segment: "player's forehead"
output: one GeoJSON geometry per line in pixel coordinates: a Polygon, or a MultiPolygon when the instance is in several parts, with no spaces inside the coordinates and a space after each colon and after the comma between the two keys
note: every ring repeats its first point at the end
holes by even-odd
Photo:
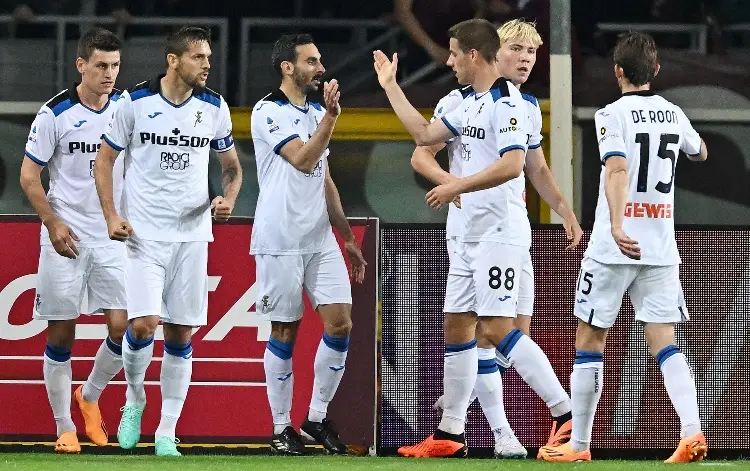
{"type": "Polygon", "coordinates": [[[457,38],[450,38],[449,45],[449,49],[450,51],[455,53],[456,54],[462,52],[461,45],[457,38]]]}
{"type": "Polygon", "coordinates": [[[106,63],[110,64],[120,62],[120,51],[103,51],[98,49],[94,49],[87,62],[95,64],[98,63],[106,63]]]}
{"type": "Polygon", "coordinates": [[[187,48],[184,53],[190,56],[197,55],[202,55],[211,56],[211,48],[208,42],[203,40],[196,41],[188,41],[187,48]]]}
{"type": "Polygon", "coordinates": [[[306,62],[313,59],[320,62],[321,55],[316,45],[311,43],[296,46],[296,52],[298,61],[306,62]]]}
{"type": "Polygon", "coordinates": [[[529,39],[521,37],[511,38],[501,43],[501,48],[512,49],[521,49],[523,50],[528,49],[532,49],[536,50],[538,48],[529,39]]]}

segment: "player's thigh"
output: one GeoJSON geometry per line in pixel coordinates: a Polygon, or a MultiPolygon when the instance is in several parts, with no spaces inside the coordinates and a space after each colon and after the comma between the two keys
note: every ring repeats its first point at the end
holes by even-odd
{"type": "Polygon", "coordinates": [[[273,322],[289,323],[297,321],[302,318],[304,307],[302,293],[304,270],[303,255],[281,255],[255,254],[257,295],[256,300],[256,310],[266,316],[273,322]]]}
{"type": "Polygon", "coordinates": [[[449,259],[449,267],[445,290],[444,313],[458,313],[473,312],[475,309],[475,297],[474,282],[471,268],[466,258],[465,245],[455,239],[447,239],[447,247],[449,259]]]}
{"type": "Polygon", "coordinates": [[[319,306],[337,304],[352,305],[351,285],[346,264],[340,249],[336,243],[324,244],[324,249],[320,252],[303,256],[304,269],[303,284],[313,308],[317,310],[319,306]]]}
{"type": "Polygon", "coordinates": [[[157,316],[162,313],[163,295],[166,277],[165,264],[170,259],[172,249],[170,243],[155,241],[150,241],[131,237],[126,243],[125,272],[125,287],[127,302],[128,320],[148,316],[157,316]]]}
{"type": "Polygon", "coordinates": [[[42,245],[40,254],[36,284],[36,295],[33,314],[34,319],[53,321],[58,320],[71,320],[79,317],[84,294],[89,259],[88,248],[79,248],[79,256],[75,259],[69,259],[58,254],[51,245],[42,245]]]}
{"type": "Polygon", "coordinates": [[[638,265],[604,264],[585,256],[582,261],[577,281],[574,314],[585,323],[601,328],[609,328],[614,324],[622,304],[622,300],[624,295],[637,273],[638,265]]]}
{"type": "Polygon", "coordinates": [[[515,318],[519,292],[522,263],[525,254],[529,250],[521,247],[495,242],[475,242],[467,244],[467,253],[472,271],[476,296],[476,312],[479,317],[500,317],[515,318]]]}
{"type": "Polygon", "coordinates": [[[670,265],[668,266],[643,266],[633,282],[629,290],[630,297],[634,307],[636,320],[651,323],[675,323],[689,320],[689,314],[684,301],[684,295],[679,276],[679,265],[670,265]]]}
{"type": "Polygon", "coordinates": [[[173,243],[174,250],[169,264],[166,268],[167,282],[164,288],[163,298],[166,309],[161,315],[162,322],[183,326],[202,326],[207,324],[208,298],[208,277],[207,273],[208,251],[208,241],[192,241],[173,243]]]}
{"type": "Polygon", "coordinates": [[[120,242],[91,249],[91,268],[88,278],[87,289],[88,307],[87,311],[91,313],[106,310],[123,310],[127,308],[127,303],[125,283],[125,268],[126,248],[124,243],[120,242]]]}
{"type": "Polygon", "coordinates": [[[528,250],[524,255],[522,262],[520,274],[518,278],[519,285],[518,300],[516,311],[520,318],[524,318],[522,321],[526,327],[531,319],[524,319],[532,317],[534,305],[534,274],[532,260],[528,250]]]}

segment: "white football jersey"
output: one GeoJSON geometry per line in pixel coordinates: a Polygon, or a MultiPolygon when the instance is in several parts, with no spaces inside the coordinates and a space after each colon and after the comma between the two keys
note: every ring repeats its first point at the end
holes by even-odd
{"type": "MultiPolygon", "coordinates": [[[[453,90],[439,101],[435,109],[431,122],[441,118],[458,107],[462,102],[473,90],[470,85],[462,88],[453,90]]],[[[463,214],[460,208],[451,203],[448,210],[448,214],[446,222],[446,239],[457,238],[461,238],[464,228],[463,214]]],[[[449,173],[459,178],[462,176],[461,169],[461,137],[455,137],[446,142],[446,149],[448,153],[449,161],[449,173]]]]}
{"type": "Polygon", "coordinates": [[[308,102],[303,109],[292,104],[281,90],[277,90],[262,99],[254,106],[251,118],[251,131],[257,165],[259,190],[251,241],[250,253],[277,255],[304,254],[320,252],[326,242],[330,242],[333,234],[327,210],[325,194],[326,160],[329,150],[323,152],[311,173],[301,172],[278,153],[284,145],[297,137],[306,143],[315,132],[325,111],[318,103],[308,102]]]}
{"type": "Polygon", "coordinates": [[[160,77],[144,82],[123,93],[118,110],[104,138],[110,146],[120,151],[127,149],[125,160],[125,178],[122,199],[122,216],[130,222],[136,235],[142,239],[168,242],[213,241],[208,187],[208,169],[210,149],[223,153],[234,147],[230,110],[221,95],[207,88],[197,89],[187,101],[177,107],[160,94],[160,77]]]}
{"type": "MultiPolygon", "coordinates": [[[[508,151],[518,149],[526,152],[529,139],[525,128],[529,127],[528,108],[518,89],[510,82],[501,77],[487,92],[479,94],[472,92],[463,100],[460,106],[441,118],[454,135],[461,137],[461,172],[464,177],[477,173],[487,168],[508,151]]],[[[526,218],[526,228],[528,224],[527,212],[523,199],[524,183],[523,175],[499,186],[461,195],[462,211],[465,217],[463,240],[467,242],[494,241],[520,246],[530,247],[530,229],[515,227],[520,219],[526,218]]]]}
{"type": "MultiPolygon", "coordinates": [[[[118,105],[119,90],[113,91],[106,106],[100,110],[94,110],[81,103],[75,85],[61,92],[43,105],[32,124],[25,148],[25,156],[38,164],[49,168],[50,177],[47,198],[51,207],[57,216],[70,227],[80,240],[77,244],[84,247],[101,246],[111,243],[94,182],[93,171],[96,155],[101,143],[101,139],[118,105]]],[[[117,159],[113,173],[114,194],[115,204],[119,204],[122,189],[123,171],[122,159],[117,159]]],[[[46,226],[42,225],[40,241],[43,246],[51,244],[46,226]]]]}
{"type": "Polygon", "coordinates": [[[602,263],[617,264],[670,265],[680,263],[674,233],[674,186],[675,168],[680,150],[692,156],[700,153],[701,139],[681,109],[672,103],[650,91],[626,93],[616,101],[594,114],[602,166],[594,227],[586,255],[602,263]],[[628,178],[628,194],[623,225],[624,232],[639,243],[641,250],[641,260],[630,259],[621,253],[611,235],[610,213],[604,188],[605,176],[604,160],[612,156],[621,156],[627,158],[628,178]]]}

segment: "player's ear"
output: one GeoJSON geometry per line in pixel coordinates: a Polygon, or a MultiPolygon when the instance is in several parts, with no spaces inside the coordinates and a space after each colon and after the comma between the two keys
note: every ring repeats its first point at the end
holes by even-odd
{"type": "Polygon", "coordinates": [[[76,60],[76,67],[79,73],[82,74],[83,74],[84,71],[84,67],[86,62],[82,57],[78,57],[76,60]]]}
{"type": "Polygon", "coordinates": [[[654,72],[653,77],[655,78],[658,74],[660,70],[660,65],[661,64],[657,63],[654,72]]]}
{"type": "Polygon", "coordinates": [[[283,61],[280,65],[282,73],[282,75],[291,75],[293,74],[294,66],[291,62],[287,61],[283,61]]]}
{"type": "Polygon", "coordinates": [[[614,64],[614,72],[617,79],[621,79],[623,77],[624,73],[623,69],[618,64],[614,64]]]}

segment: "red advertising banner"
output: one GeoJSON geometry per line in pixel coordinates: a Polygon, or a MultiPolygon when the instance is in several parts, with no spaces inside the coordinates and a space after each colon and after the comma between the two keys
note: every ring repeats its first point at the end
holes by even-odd
{"type": "MultiPolygon", "coordinates": [[[[209,245],[209,294],[208,325],[197,329],[193,336],[194,356],[192,382],[176,434],[183,442],[238,443],[267,442],[273,428],[266,394],[263,359],[266,342],[270,334],[270,322],[255,310],[255,258],[248,254],[252,227],[249,219],[214,226],[215,241],[209,245]]],[[[0,410],[0,441],[50,439],[55,436],[55,425],[47,399],[42,374],[46,322],[31,319],[39,252],[39,222],[32,220],[10,222],[0,220],[0,258],[3,268],[0,272],[0,402],[7,405],[0,410]]],[[[338,421],[342,437],[353,444],[369,446],[374,441],[375,377],[374,357],[376,300],[376,220],[352,220],[353,231],[369,262],[370,269],[364,286],[353,286],[355,322],[349,357],[369,358],[369,374],[347,367],[347,375],[364,376],[364,381],[346,381],[331,406],[332,414],[339,409],[335,406],[357,397],[370,398],[370,410],[356,421],[338,413],[333,419],[338,421]],[[348,429],[356,429],[357,434],[347,436],[348,429]]],[[[313,362],[322,333],[322,324],[306,299],[306,309],[294,351],[294,373],[295,377],[292,419],[297,426],[305,419],[313,385],[313,362]]],[[[107,334],[103,316],[80,316],[73,351],[73,382],[75,388],[88,378],[97,349],[107,334]]],[[[152,436],[158,424],[161,400],[159,382],[163,346],[161,326],[157,332],[153,361],[146,373],[147,406],[142,423],[145,438],[152,436]]],[[[100,401],[102,413],[111,435],[115,434],[125,396],[124,372],[120,372],[105,390],[100,401]]],[[[83,430],[82,420],[75,409],[73,416],[79,431],[83,430]]]]}

